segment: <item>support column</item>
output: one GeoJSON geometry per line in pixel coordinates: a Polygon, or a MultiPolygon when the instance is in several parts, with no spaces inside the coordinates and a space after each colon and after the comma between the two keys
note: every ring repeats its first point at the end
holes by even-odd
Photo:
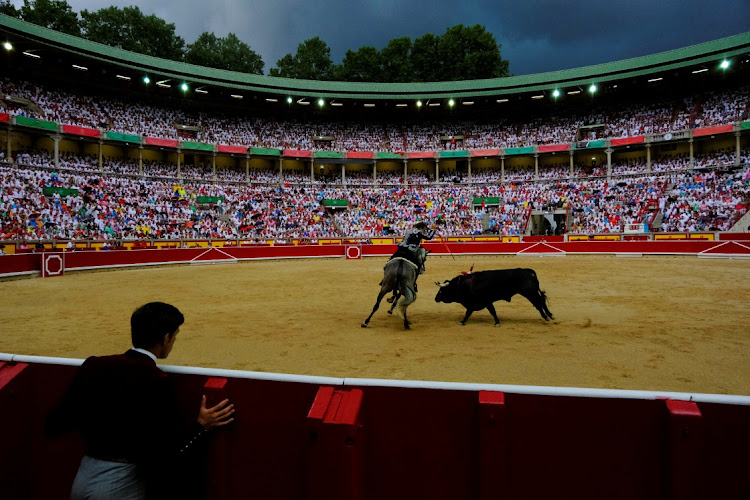
{"type": "Polygon", "coordinates": [[[177,147],[177,175],[178,179],[182,179],[181,170],[181,148],[177,147]]]}
{"type": "Polygon", "coordinates": [[[569,155],[570,177],[573,178],[574,176],[574,151],[570,149],[569,154],[569,155]]]}
{"type": "Polygon", "coordinates": [[[741,161],[741,142],[740,131],[736,131],[735,133],[736,141],[736,156],[735,160],[734,165],[739,165],[741,161]]]}
{"type": "Polygon", "coordinates": [[[143,153],[143,148],[142,144],[139,144],[139,175],[143,175],[143,156],[142,151],[143,153]]]}
{"type": "Polygon", "coordinates": [[[609,180],[611,176],[611,172],[612,168],[611,159],[612,149],[608,147],[605,151],[607,156],[607,179],[609,180]]]}
{"type": "Polygon", "coordinates": [[[345,170],[345,164],[342,164],[341,173],[342,184],[345,188],[346,185],[345,170]]]}
{"type": "Polygon", "coordinates": [[[377,184],[377,161],[375,158],[373,161],[373,184],[377,184]]]}
{"type": "Polygon", "coordinates": [[[103,172],[103,141],[100,137],[98,144],[98,165],[100,172],[103,172]]]}
{"type": "Polygon", "coordinates": [[[689,169],[692,170],[694,169],[694,140],[692,136],[689,140],[689,169]]]}
{"type": "Polygon", "coordinates": [[[538,153],[536,153],[534,154],[535,166],[535,174],[534,179],[537,180],[539,179],[539,157],[538,153]]]}
{"type": "Polygon", "coordinates": [[[215,150],[212,154],[212,162],[213,180],[216,181],[217,181],[216,169],[216,154],[215,150]]]}
{"type": "Polygon", "coordinates": [[[646,163],[647,173],[651,173],[651,144],[646,144],[646,163]]]}
{"type": "Polygon", "coordinates": [[[440,182],[439,165],[439,158],[436,157],[435,162],[435,182],[436,184],[440,182]]]}
{"type": "Polygon", "coordinates": [[[250,184],[249,170],[250,158],[250,154],[246,153],[245,176],[246,184],[250,184]]]}
{"type": "Polygon", "coordinates": [[[7,130],[6,145],[6,157],[8,162],[12,162],[12,151],[11,134],[12,128],[10,125],[7,130]]]}
{"type": "Polygon", "coordinates": [[[280,157],[279,160],[279,185],[283,185],[283,157],[280,157]]]}
{"type": "Polygon", "coordinates": [[[311,180],[312,181],[314,181],[315,177],[314,164],[314,160],[312,157],[310,161],[311,180]]]}
{"type": "Polygon", "coordinates": [[[505,181],[505,157],[503,156],[501,156],[501,182],[504,183],[505,181]]]}
{"type": "Polygon", "coordinates": [[[406,185],[408,185],[407,175],[408,171],[407,163],[409,162],[405,159],[403,160],[404,164],[404,177],[403,175],[404,180],[403,184],[406,185]]]}
{"type": "Polygon", "coordinates": [[[471,161],[471,157],[468,157],[467,161],[468,171],[468,183],[471,184],[472,182],[472,176],[471,161]]]}
{"type": "Polygon", "coordinates": [[[59,143],[60,137],[59,135],[55,135],[53,136],[54,146],[54,163],[55,169],[59,169],[60,165],[59,164],[59,143]]]}

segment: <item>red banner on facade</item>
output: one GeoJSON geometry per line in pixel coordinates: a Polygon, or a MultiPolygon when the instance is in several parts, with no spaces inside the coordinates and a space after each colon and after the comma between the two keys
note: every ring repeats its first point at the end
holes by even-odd
{"type": "Polygon", "coordinates": [[[347,152],[346,155],[347,158],[356,159],[371,159],[375,156],[373,152],[347,152]]]}
{"type": "Polygon", "coordinates": [[[435,157],[435,153],[436,152],[433,151],[429,152],[408,152],[407,155],[408,159],[422,159],[433,158],[435,157]]]}
{"type": "Polygon", "coordinates": [[[538,152],[560,152],[569,150],[569,144],[559,144],[555,145],[542,145],[538,146],[538,152]]]}
{"type": "Polygon", "coordinates": [[[708,127],[696,129],[692,132],[694,137],[698,137],[711,135],[732,132],[733,130],[733,125],[729,124],[720,126],[708,127]]]}
{"type": "Polygon", "coordinates": [[[63,125],[62,128],[64,133],[76,135],[96,138],[100,137],[100,130],[77,126],[69,125],[63,125]]]}
{"type": "Polygon", "coordinates": [[[294,150],[285,149],[284,151],[283,149],[283,156],[287,157],[306,158],[311,158],[312,156],[312,151],[294,150]]]}
{"type": "Polygon", "coordinates": [[[145,143],[149,145],[159,146],[163,147],[178,148],[178,140],[166,139],[161,138],[145,137],[145,143]]]}
{"type": "Polygon", "coordinates": [[[645,137],[641,135],[642,136],[637,136],[625,138],[613,139],[611,141],[611,145],[614,146],[629,145],[643,143],[645,142],[645,137]]]}
{"type": "Polygon", "coordinates": [[[0,123],[9,123],[10,117],[9,113],[0,113],[0,123]]]}
{"type": "Polygon", "coordinates": [[[248,150],[242,146],[222,145],[218,145],[218,152],[228,153],[241,154],[245,154],[248,150]]]}
{"type": "Polygon", "coordinates": [[[474,157],[482,157],[495,156],[499,156],[501,150],[497,149],[483,149],[481,150],[472,150],[471,152],[471,156],[474,157]]]}

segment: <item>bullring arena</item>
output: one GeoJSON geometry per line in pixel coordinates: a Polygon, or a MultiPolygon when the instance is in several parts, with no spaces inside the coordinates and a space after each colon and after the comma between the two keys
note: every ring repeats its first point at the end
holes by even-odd
{"type": "Polygon", "coordinates": [[[58,278],[2,281],[4,325],[28,325],[32,328],[6,328],[0,340],[0,352],[74,358],[118,352],[128,348],[128,318],[136,306],[154,300],[170,302],[185,312],[186,322],[168,364],[319,376],[624,389],[750,395],[750,340],[747,336],[747,299],[750,295],[750,268],[748,260],[700,259],[693,256],[646,256],[638,259],[601,256],[532,257],[463,255],[430,257],[426,274],[420,277],[418,299],[406,310],[413,329],[405,331],[400,320],[388,315],[385,299],[366,330],[359,326],[374,304],[385,258],[368,257],[361,260],[327,259],[292,259],[71,273],[58,278]],[[451,278],[473,266],[475,270],[526,267],[536,270],[556,320],[545,322],[523,296],[495,304],[502,324],[496,329],[487,310],[476,312],[464,327],[458,324],[465,310],[458,304],[435,304],[435,282],[451,278]]]}

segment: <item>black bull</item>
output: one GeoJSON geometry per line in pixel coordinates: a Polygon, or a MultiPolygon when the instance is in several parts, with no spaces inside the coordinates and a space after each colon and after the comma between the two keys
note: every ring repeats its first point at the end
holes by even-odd
{"type": "Polygon", "coordinates": [[[466,308],[466,313],[460,324],[464,325],[473,312],[486,308],[495,319],[495,326],[499,325],[500,321],[492,304],[500,299],[510,302],[514,295],[519,294],[527,298],[540,313],[543,319],[548,320],[553,317],[547,306],[547,298],[544,292],[540,290],[536,273],[531,269],[514,269],[482,271],[458,276],[449,281],[442,283],[436,283],[440,288],[435,298],[435,302],[454,303],[459,303],[466,308]]]}

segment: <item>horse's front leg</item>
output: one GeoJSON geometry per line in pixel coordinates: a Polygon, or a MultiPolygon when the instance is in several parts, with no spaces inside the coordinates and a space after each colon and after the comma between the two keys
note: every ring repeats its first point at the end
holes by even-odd
{"type": "Polygon", "coordinates": [[[365,321],[361,324],[362,329],[363,328],[367,327],[371,318],[378,309],[381,302],[383,298],[388,292],[381,289],[380,293],[379,293],[375,304],[372,310],[372,311],[365,321]]]}

